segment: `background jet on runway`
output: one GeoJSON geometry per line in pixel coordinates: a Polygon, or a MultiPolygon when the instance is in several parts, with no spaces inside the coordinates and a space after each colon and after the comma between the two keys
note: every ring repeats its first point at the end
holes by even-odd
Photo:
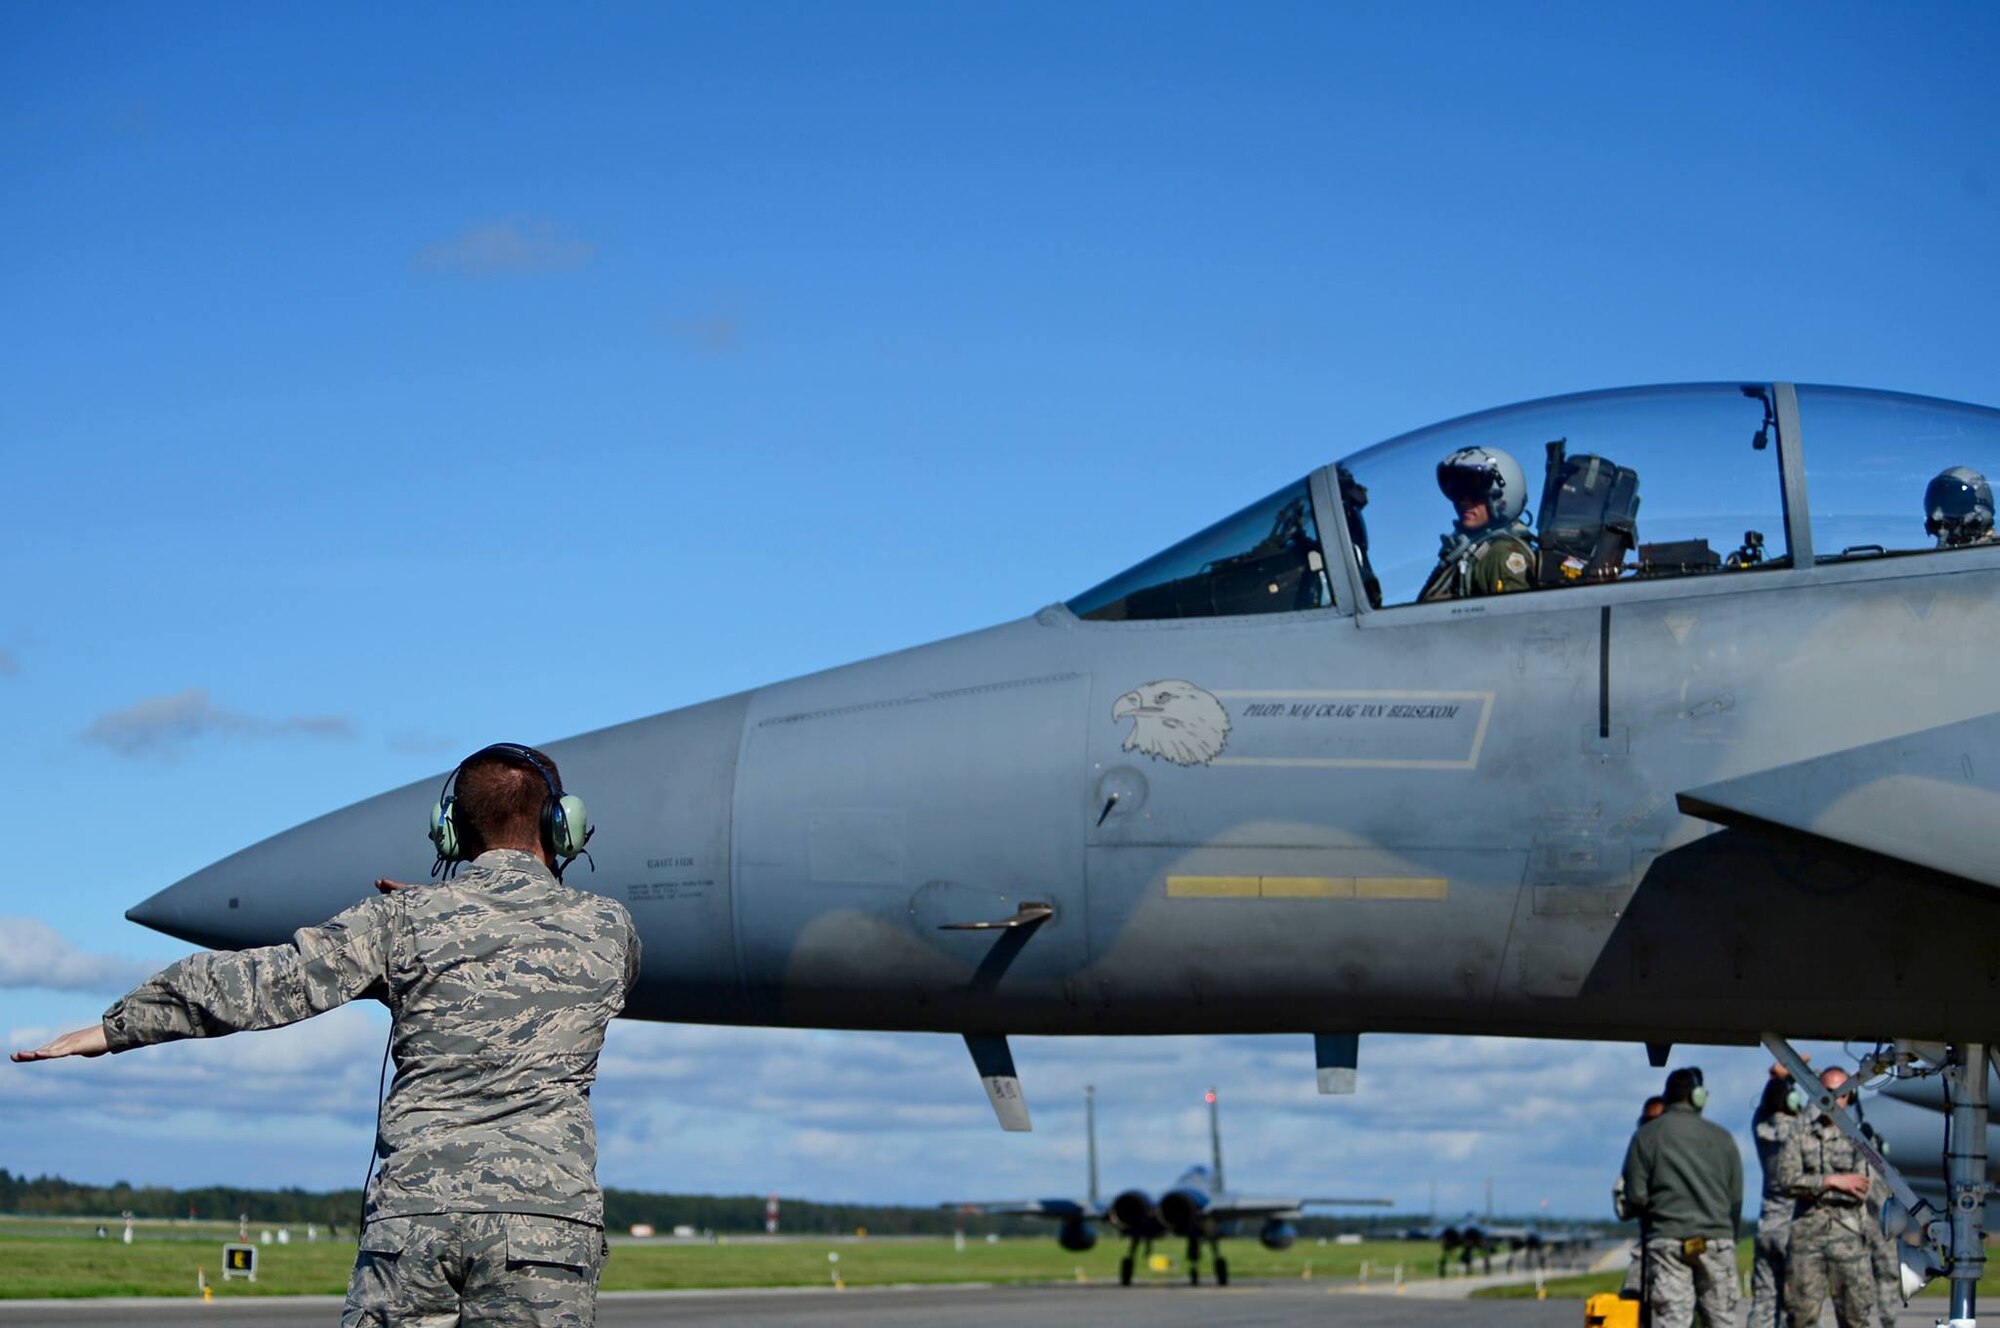
{"type": "Polygon", "coordinates": [[[1031,1216],[1060,1222],[1056,1240],[1065,1249],[1081,1253],[1096,1246],[1096,1224],[1108,1224],[1129,1246],[1119,1265],[1121,1285],[1131,1285],[1139,1255],[1150,1254],[1154,1242],[1170,1237],[1185,1239],[1189,1283],[1199,1284],[1201,1246],[1208,1244],[1216,1284],[1228,1285],[1230,1268],[1219,1247],[1222,1238],[1247,1234],[1247,1224],[1257,1222],[1256,1237],[1269,1250],[1287,1250],[1297,1238],[1296,1222],[1308,1206],[1391,1206],[1388,1198],[1254,1197],[1228,1191],[1225,1187],[1216,1090],[1210,1089],[1204,1097],[1209,1111],[1211,1163],[1188,1168],[1157,1200],[1137,1189],[1121,1192],[1107,1206],[1099,1197],[1093,1088],[1085,1089],[1089,1187],[1085,1198],[947,1204],[952,1208],[994,1216],[1031,1216]]]}

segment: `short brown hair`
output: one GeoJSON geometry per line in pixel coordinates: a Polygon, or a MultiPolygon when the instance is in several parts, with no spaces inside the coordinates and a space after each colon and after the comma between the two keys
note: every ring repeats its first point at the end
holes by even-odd
{"type": "Polygon", "coordinates": [[[553,760],[539,750],[523,747],[518,752],[502,747],[487,749],[469,758],[459,771],[454,786],[454,820],[475,851],[497,846],[513,847],[542,844],[542,810],[552,795],[550,781],[560,793],[560,774],[553,760]],[[548,780],[534,767],[536,761],[547,771],[548,780]]]}

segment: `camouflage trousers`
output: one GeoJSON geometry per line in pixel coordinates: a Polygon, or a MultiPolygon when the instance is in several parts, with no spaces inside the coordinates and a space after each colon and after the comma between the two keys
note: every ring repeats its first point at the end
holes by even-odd
{"type": "Polygon", "coordinates": [[[589,1328],[594,1323],[597,1286],[606,1246],[601,1229],[586,1224],[541,1216],[493,1213],[462,1213],[374,1219],[364,1230],[341,1321],[342,1328],[451,1328],[496,1325],[523,1328],[589,1328]]]}
{"type": "Polygon", "coordinates": [[[1750,1309],[1746,1328],[1790,1328],[1791,1320],[1784,1310],[1784,1291],[1791,1224],[1796,1201],[1789,1197],[1767,1198],[1763,1202],[1754,1243],[1750,1309]]]}
{"type": "Polygon", "coordinates": [[[1788,1265],[1785,1301],[1797,1324],[1817,1325],[1826,1300],[1831,1296],[1838,1328],[1871,1328],[1875,1315],[1876,1291],[1872,1258],[1866,1239],[1859,1232],[1841,1228],[1807,1234],[1799,1232],[1795,1226],[1788,1265]]]}
{"type": "Polygon", "coordinates": [[[1738,1296],[1734,1241],[1726,1237],[1712,1239],[1703,1253],[1688,1255],[1680,1238],[1649,1236],[1644,1245],[1650,1281],[1649,1296],[1651,1328],[1690,1328],[1698,1304],[1708,1325],[1735,1325],[1738,1296]]]}
{"type": "Polygon", "coordinates": [[[1876,1289],[1876,1313],[1883,1328],[1896,1328],[1896,1309],[1903,1304],[1900,1263],[1894,1243],[1881,1229],[1879,1209],[1871,1203],[1867,1228],[1873,1278],[1876,1289]]]}

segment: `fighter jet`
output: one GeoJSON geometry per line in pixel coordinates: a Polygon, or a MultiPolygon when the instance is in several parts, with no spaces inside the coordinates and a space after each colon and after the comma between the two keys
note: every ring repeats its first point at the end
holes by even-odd
{"type": "Polygon", "coordinates": [[[1066,1250],[1081,1252],[1095,1248],[1097,1224],[1109,1225],[1129,1245],[1118,1266],[1121,1285],[1131,1285],[1139,1256],[1151,1254],[1153,1243],[1171,1236],[1186,1240],[1186,1263],[1190,1285],[1199,1285],[1201,1245],[1208,1244],[1215,1284],[1226,1287],[1230,1277],[1229,1263],[1219,1248],[1222,1238],[1244,1234],[1249,1224],[1256,1223],[1259,1243],[1273,1251],[1288,1249],[1298,1237],[1296,1224],[1307,1206],[1391,1206],[1387,1198],[1253,1197],[1229,1192],[1224,1185],[1217,1095],[1213,1087],[1204,1095],[1209,1112],[1211,1163],[1188,1168],[1157,1200],[1137,1189],[1123,1191],[1107,1205],[1099,1199],[1093,1089],[1087,1088],[1088,1190],[1084,1200],[1066,1198],[946,1205],[964,1211],[999,1216],[1028,1216],[1058,1221],[1057,1242],[1066,1250]]]}
{"type": "MultiPolygon", "coordinates": [[[[993,627],[547,745],[600,824],[594,872],[570,880],[628,903],[646,943],[643,982],[626,1013],[648,1020],[962,1032],[1003,1126],[1029,1127],[1008,1034],[1312,1033],[1322,1089],[1352,1089],[1360,1034],[1380,1031],[1634,1040],[1663,1062],[1671,1043],[1872,1037],[1937,1046],[1956,1093],[1954,1138],[1985,1141],[1986,1040],[2000,1023],[2000,861],[1987,848],[2000,815],[1999,564],[1988,475],[2000,470],[2000,410],[1887,393],[1756,381],[1596,392],[1488,411],[1333,455],[1328,464],[1070,598],[993,627]]],[[[268,944],[353,902],[378,875],[422,876],[425,825],[442,773],[286,831],[190,876],[130,910],[131,919],[204,945],[268,944]]],[[[1258,469],[1254,445],[1227,439],[1209,475],[1131,475],[1103,519],[1134,520],[1150,484],[1227,488],[1258,469]]],[[[1919,1222],[1966,1312],[1981,1258],[1975,1232],[1958,1223],[1946,1248],[1919,1222]]],[[[1984,1184],[1982,1155],[1952,1185],[1984,1184]]]]}

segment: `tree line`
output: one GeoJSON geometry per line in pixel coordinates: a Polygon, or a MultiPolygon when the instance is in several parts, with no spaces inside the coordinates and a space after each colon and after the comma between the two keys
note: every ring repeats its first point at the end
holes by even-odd
{"type": "MultiPolygon", "coordinates": [[[[243,1216],[256,1223],[303,1225],[307,1223],[352,1230],[360,1208],[360,1193],[353,1189],[314,1193],[297,1188],[255,1189],[222,1186],[188,1189],[132,1185],[122,1180],[108,1186],[80,1184],[52,1176],[29,1178],[0,1168],[0,1213],[28,1216],[111,1218],[127,1212],[138,1218],[234,1221],[243,1216]]],[[[669,1195],[611,1188],[605,1192],[606,1226],[616,1232],[644,1222],[664,1233],[680,1224],[718,1233],[747,1233],[764,1231],[766,1196],[669,1195]]],[[[781,1198],[781,1230],[788,1233],[843,1234],[862,1227],[877,1235],[950,1234],[957,1220],[955,1214],[940,1208],[817,1202],[781,1198]]]]}

